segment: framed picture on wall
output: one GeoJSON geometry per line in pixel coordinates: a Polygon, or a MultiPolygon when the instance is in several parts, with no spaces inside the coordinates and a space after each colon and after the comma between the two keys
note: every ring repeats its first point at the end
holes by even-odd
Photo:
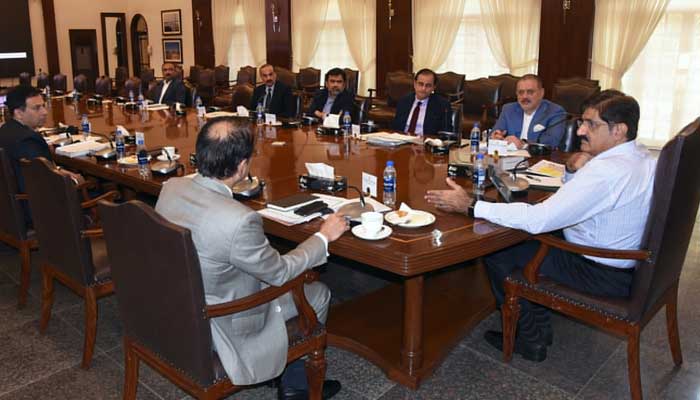
{"type": "Polygon", "coordinates": [[[163,62],[169,62],[173,63],[182,64],[183,62],[182,49],[182,39],[163,39],[163,62]]]}
{"type": "Polygon", "coordinates": [[[162,30],[162,35],[182,35],[181,14],[181,9],[174,9],[172,10],[161,10],[162,30]]]}

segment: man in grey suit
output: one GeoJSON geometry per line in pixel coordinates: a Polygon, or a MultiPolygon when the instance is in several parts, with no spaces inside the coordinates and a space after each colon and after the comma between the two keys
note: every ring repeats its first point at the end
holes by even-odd
{"type": "MultiPolygon", "coordinates": [[[[190,230],[200,261],[207,304],[220,303],[242,298],[257,292],[270,285],[279,286],[294,278],[306,270],[326,262],[328,243],[338,239],[349,227],[343,215],[333,214],[322,224],[320,230],[287,254],[281,255],[269,243],[264,233],[261,215],[233,198],[231,188],[238,182],[247,178],[255,139],[247,123],[228,118],[215,118],[206,123],[199,134],[196,144],[198,174],[193,177],[172,178],[163,186],[155,210],[172,222],[190,230]]],[[[214,347],[230,379],[237,385],[248,385],[266,381],[276,377],[283,372],[286,362],[288,342],[285,321],[298,315],[290,293],[272,302],[245,312],[213,319],[211,323],[214,347]]],[[[278,392],[280,399],[307,399],[308,393],[303,360],[298,360],[287,367],[283,374],[278,392]]],[[[330,298],[330,291],[323,283],[315,282],[305,286],[305,295],[322,323],[326,320],[330,298]]],[[[322,397],[329,398],[341,389],[338,381],[325,381],[322,397]]]]}

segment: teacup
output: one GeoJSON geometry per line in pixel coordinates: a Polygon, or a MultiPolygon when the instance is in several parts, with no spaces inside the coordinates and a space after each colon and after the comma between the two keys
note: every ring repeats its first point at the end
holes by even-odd
{"type": "Polygon", "coordinates": [[[366,234],[371,237],[377,236],[381,230],[383,226],[383,215],[378,212],[365,212],[361,214],[361,219],[362,225],[366,234]]]}
{"type": "Polygon", "coordinates": [[[175,147],[173,146],[164,146],[162,149],[162,151],[163,157],[172,159],[173,158],[175,157],[176,153],[175,147]]]}

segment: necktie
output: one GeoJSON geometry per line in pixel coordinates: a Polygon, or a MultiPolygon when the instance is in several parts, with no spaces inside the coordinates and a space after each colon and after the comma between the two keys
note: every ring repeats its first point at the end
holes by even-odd
{"type": "Polygon", "coordinates": [[[267,87],[266,90],[266,94],[264,100],[264,107],[266,111],[269,111],[269,102],[271,98],[271,93],[272,89],[269,87],[267,87]]]}
{"type": "Polygon", "coordinates": [[[415,133],[417,123],[420,110],[422,103],[420,100],[419,102],[417,102],[413,110],[408,130],[408,133],[415,133]]]}

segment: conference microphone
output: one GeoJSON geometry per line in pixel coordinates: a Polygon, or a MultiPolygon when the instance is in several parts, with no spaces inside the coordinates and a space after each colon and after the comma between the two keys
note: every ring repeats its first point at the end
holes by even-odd
{"type": "Polygon", "coordinates": [[[568,113],[564,118],[544,128],[542,125],[536,125],[533,129],[533,133],[539,133],[537,140],[533,143],[528,143],[528,150],[531,155],[545,155],[550,154],[552,150],[552,146],[545,144],[541,143],[542,137],[546,135],[550,129],[559,125],[567,121],[569,117],[568,113]]]}
{"type": "Polygon", "coordinates": [[[351,188],[355,190],[359,193],[359,202],[353,202],[345,205],[341,207],[338,211],[344,215],[352,219],[359,218],[361,214],[365,212],[374,211],[374,207],[370,204],[366,203],[364,195],[361,190],[354,186],[349,186],[346,188],[351,188]]]}

